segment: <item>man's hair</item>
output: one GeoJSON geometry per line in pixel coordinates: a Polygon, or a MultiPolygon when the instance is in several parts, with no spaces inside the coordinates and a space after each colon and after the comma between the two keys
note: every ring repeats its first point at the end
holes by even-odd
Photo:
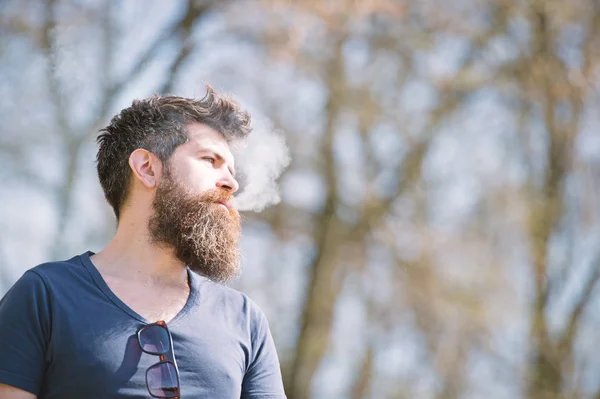
{"type": "Polygon", "coordinates": [[[109,125],[100,131],[97,140],[99,147],[97,155],[97,170],[100,182],[107,200],[112,207],[118,220],[120,216],[120,212],[128,196],[132,173],[128,161],[131,153],[137,149],[145,149],[157,156],[165,166],[175,149],[189,140],[186,125],[193,123],[201,123],[209,126],[221,133],[227,141],[244,139],[251,131],[249,114],[239,106],[237,102],[227,96],[218,94],[208,85],[207,94],[201,99],[190,99],[181,97],[155,95],[151,98],[133,101],[132,105],[113,117],[109,125]]]}

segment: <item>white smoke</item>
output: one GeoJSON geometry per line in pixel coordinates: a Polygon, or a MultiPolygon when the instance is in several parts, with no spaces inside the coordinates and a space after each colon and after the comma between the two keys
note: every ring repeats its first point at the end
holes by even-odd
{"type": "Polygon", "coordinates": [[[242,185],[241,190],[234,198],[234,206],[240,211],[250,211],[259,212],[268,206],[277,204],[281,200],[276,180],[290,163],[290,153],[282,133],[274,128],[272,122],[264,119],[259,121],[253,120],[253,131],[244,142],[232,148],[236,161],[236,168],[239,172],[242,185]]]}

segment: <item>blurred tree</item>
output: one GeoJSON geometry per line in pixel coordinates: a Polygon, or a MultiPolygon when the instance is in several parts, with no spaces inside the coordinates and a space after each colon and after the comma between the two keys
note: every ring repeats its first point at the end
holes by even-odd
{"type": "MultiPolygon", "coordinates": [[[[503,288],[510,297],[510,288],[497,282],[499,270],[480,266],[471,280],[485,286],[472,290],[455,284],[439,271],[438,255],[446,249],[436,245],[429,206],[443,207],[424,186],[422,171],[441,124],[463,117],[477,95],[497,96],[511,120],[517,121],[513,131],[503,134],[518,143],[509,161],[519,162],[527,178],[510,188],[509,198],[488,186],[479,206],[494,215],[471,211],[458,243],[465,258],[480,257],[479,250],[491,255],[480,259],[498,265],[508,261],[502,244],[489,235],[505,233],[493,226],[500,214],[516,211],[504,201],[517,201],[524,222],[507,227],[525,234],[533,278],[529,299],[530,337],[525,349],[528,353],[523,373],[526,396],[534,399],[568,396],[582,389],[573,379],[577,362],[574,343],[583,311],[590,302],[598,277],[598,254],[592,256],[588,272],[574,266],[575,258],[560,266],[549,257],[555,246],[565,245],[550,239],[571,241],[578,225],[567,227],[569,207],[589,213],[581,200],[595,192],[568,192],[566,179],[585,179],[586,162],[578,157],[576,145],[587,109],[596,103],[600,12],[595,1],[555,2],[465,1],[461,2],[353,1],[291,3],[275,0],[262,3],[273,15],[263,37],[276,59],[292,62],[322,83],[327,94],[323,131],[315,159],[319,162],[319,173],[324,177],[327,194],[321,211],[308,215],[314,222],[314,252],[297,348],[286,374],[290,398],[309,398],[313,380],[330,346],[336,304],[350,272],[373,273],[361,251],[377,248],[378,235],[384,227],[395,270],[409,309],[398,306],[399,296],[395,294],[368,311],[383,318],[370,317],[367,326],[376,331],[381,323],[389,327],[392,310],[414,312],[416,327],[423,335],[434,373],[438,378],[436,397],[458,398],[468,390],[467,360],[492,333],[482,318],[484,293],[503,288]],[[407,261],[399,254],[402,230],[390,228],[390,221],[403,217],[397,206],[408,201],[418,207],[412,228],[425,230],[418,259],[407,261]],[[336,136],[347,137],[346,130],[353,129],[360,137],[359,151],[353,154],[362,173],[349,172],[361,187],[359,198],[347,198],[344,175],[347,166],[337,160],[347,143],[336,146],[336,136]],[[424,81],[435,91],[436,103],[415,119],[410,108],[402,109],[397,98],[406,94],[416,80],[424,81]],[[426,52],[436,52],[445,40],[458,40],[462,47],[446,71],[426,71],[418,61],[426,52]],[[565,327],[550,330],[551,304],[565,294],[564,278],[582,279],[573,296],[572,309],[565,314],[565,327]],[[381,125],[393,125],[401,145],[395,159],[382,159],[376,136],[381,125]],[[397,179],[382,190],[376,184],[385,172],[397,179]],[[503,58],[492,53],[497,47],[511,54],[503,58]],[[459,325],[445,313],[461,315],[459,325]],[[538,143],[544,148],[535,152],[527,152],[538,143]],[[393,58],[393,63],[380,63],[382,57],[393,58]]],[[[374,346],[368,343],[351,396],[368,398],[374,371],[374,346]]],[[[278,218],[285,218],[291,213],[282,206],[278,218]]],[[[374,291],[383,282],[369,280],[374,291]]],[[[597,204],[588,204],[596,215],[597,204]]],[[[584,219],[575,216],[575,224],[584,219]]]]}

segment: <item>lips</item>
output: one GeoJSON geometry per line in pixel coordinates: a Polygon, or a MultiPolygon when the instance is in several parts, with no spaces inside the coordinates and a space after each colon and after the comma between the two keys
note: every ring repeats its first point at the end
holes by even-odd
{"type": "Polygon", "coordinates": [[[231,209],[231,206],[228,201],[217,201],[217,203],[218,203],[225,206],[227,209],[231,209]]]}

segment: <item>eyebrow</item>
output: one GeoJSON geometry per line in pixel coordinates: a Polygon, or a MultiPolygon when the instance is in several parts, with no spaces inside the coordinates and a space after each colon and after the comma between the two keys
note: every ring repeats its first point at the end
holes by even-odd
{"type": "MultiPolygon", "coordinates": [[[[203,149],[199,151],[205,153],[207,153],[205,152],[212,153],[219,162],[225,162],[225,160],[224,156],[220,153],[212,149],[203,149]]],[[[230,167],[228,167],[229,170],[231,174],[234,179],[236,178],[236,172],[234,168],[230,167]]]]}

